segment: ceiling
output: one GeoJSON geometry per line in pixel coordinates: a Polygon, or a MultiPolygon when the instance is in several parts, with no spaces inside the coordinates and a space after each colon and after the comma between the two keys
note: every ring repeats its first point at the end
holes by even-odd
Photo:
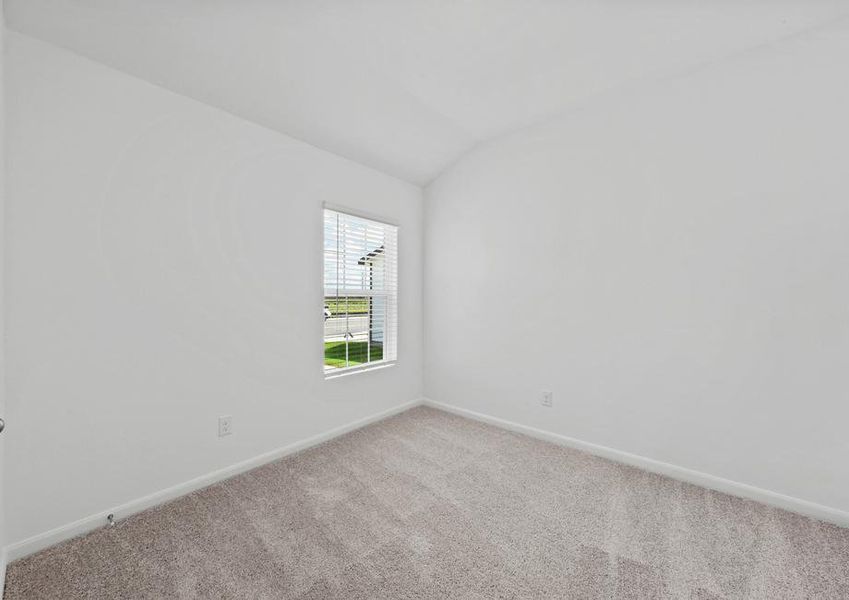
{"type": "Polygon", "coordinates": [[[8,26],[361,163],[416,184],[425,184],[478,143],[560,114],[577,105],[642,81],[671,76],[833,20],[849,13],[847,0],[560,0],[4,0],[8,26]]]}

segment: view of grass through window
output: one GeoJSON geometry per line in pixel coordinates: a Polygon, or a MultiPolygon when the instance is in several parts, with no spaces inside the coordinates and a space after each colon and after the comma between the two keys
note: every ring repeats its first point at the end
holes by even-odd
{"type": "Polygon", "coordinates": [[[367,297],[337,297],[329,296],[324,298],[325,333],[324,338],[325,342],[324,361],[325,367],[338,368],[357,366],[367,363],[383,360],[382,336],[377,337],[373,334],[382,327],[383,320],[379,314],[375,315],[375,302],[367,297]]]}
{"type": "Polygon", "coordinates": [[[346,355],[346,342],[325,342],[325,366],[338,367],[355,366],[369,362],[379,361],[383,359],[382,345],[371,345],[370,349],[367,342],[349,342],[347,345],[347,358],[346,355]]]}
{"type": "Polygon", "coordinates": [[[353,297],[345,298],[325,297],[325,305],[329,310],[332,315],[341,316],[345,314],[368,314],[368,299],[365,297],[353,297]]]}

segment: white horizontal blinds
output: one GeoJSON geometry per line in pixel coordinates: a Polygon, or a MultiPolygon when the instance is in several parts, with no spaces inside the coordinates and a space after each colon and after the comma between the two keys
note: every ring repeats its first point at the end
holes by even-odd
{"type": "Polygon", "coordinates": [[[397,355],[397,227],[368,219],[332,210],[326,209],[324,215],[325,371],[330,372],[340,369],[365,366],[371,363],[396,360],[397,355]]]}

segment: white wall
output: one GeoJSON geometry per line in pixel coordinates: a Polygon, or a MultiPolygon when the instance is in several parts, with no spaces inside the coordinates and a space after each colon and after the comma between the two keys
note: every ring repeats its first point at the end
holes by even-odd
{"type": "MultiPolygon", "coordinates": [[[[6,239],[4,222],[5,202],[5,111],[4,105],[5,91],[5,75],[3,54],[2,50],[5,44],[5,24],[3,14],[3,4],[0,0],[0,418],[6,418],[5,403],[6,389],[5,338],[5,278],[4,259],[6,239]]],[[[5,508],[4,504],[5,486],[4,466],[5,462],[5,434],[1,434],[0,439],[0,596],[1,598],[5,579],[6,558],[5,553],[6,534],[5,527],[5,508]]]]}
{"type": "Polygon", "coordinates": [[[19,34],[9,34],[7,62],[8,100],[8,384],[7,493],[10,544],[223,467],[418,398],[421,393],[421,190],[363,167],[19,34]],[[322,371],[322,202],[328,202],[384,216],[400,224],[400,347],[397,367],[325,382],[322,371]],[[235,435],[217,438],[217,416],[232,414],[235,435]]]}
{"type": "Polygon", "coordinates": [[[427,188],[425,203],[425,394],[433,400],[847,511],[849,507],[849,434],[849,213],[849,25],[845,23],[758,50],[671,81],[604,98],[581,111],[482,147],[427,188]],[[544,388],[554,391],[554,407],[541,408],[537,396],[544,388]]]}

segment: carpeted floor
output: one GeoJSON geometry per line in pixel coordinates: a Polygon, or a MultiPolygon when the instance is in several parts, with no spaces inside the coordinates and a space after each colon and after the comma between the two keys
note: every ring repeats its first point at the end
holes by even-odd
{"type": "Polygon", "coordinates": [[[447,598],[469,600],[487,598],[577,598],[586,599],[849,598],[849,531],[748,501],[720,494],[427,408],[416,409],[216,485],[9,565],[6,600],[41,598],[202,598],[297,599],[447,598]]]}

